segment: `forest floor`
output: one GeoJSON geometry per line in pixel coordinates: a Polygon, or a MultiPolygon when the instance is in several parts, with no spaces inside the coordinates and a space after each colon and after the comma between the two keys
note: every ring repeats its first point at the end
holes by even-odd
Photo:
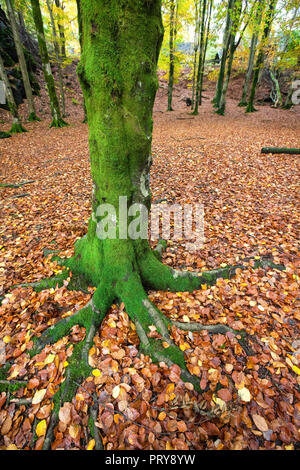
{"type": "MultiPolygon", "coordinates": [[[[97,334],[88,358],[94,372],[78,388],[72,403],[66,403],[59,413],[59,423],[54,432],[53,449],[93,449],[95,442],[88,425],[89,407],[96,392],[99,408],[97,423],[105,449],[206,449],[229,450],[252,449],[299,449],[300,400],[299,259],[298,255],[299,227],[299,156],[261,155],[261,146],[299,147],[300,123],[300,107],[286,111],[263,106],[257,113],[245,114],[236,101],[229,99],[225,118],[213,113],[209,99],[205,99],[198,116],[191,116],[184,102],[185,90],[179,87],[174,90],[174,112],[166,112],[166,91],[163,86],[158,93],[154,111],[153,160],[151,179],[153,202],[204,204],[205,244],[196,252],[188,252],[183,242],[169,240],[163,261],[174,267],[201,271],[239,262],[248,257],[272,256],[275,262],[285,265],[285,270],[251,268],[241,271],[231,280],[219,280],[215,286],[188,293],[149,292],[150,298],[166,315],[183,322],[196,321],[207,324],[223,323],[238,330],[247,330],[252,352],[246,352],[232,334],[187,333],[174,329],[173,340],[185,353],[189,371],[198,376],[203,393],[200,398],[190,385],[181,382],[178,368],[152,363],[148,356],[138,355],[138,336],[122,305],[113,305],[97,334]]],[[[74,241],[86,232],[90,211],[91,180],[89,175],[88,126],[82,122],[81,107],[68,102],[69,126],[62,129],[48,129],[50,118],[38,123],[25,123],[29,132],[0,141],[1,161],[1,183],[28,183],[16,188],[0,188],[0,296],[4,297],[0,311],[0,362],[13,361],[8,380],[25,380],[28,384],[13,393],[0,392],[0,449],[41,449],[50,418],[53,396],[61,383],[73,345],[84,337],[84,329],[75,326],[70,335],[31,359],[26,351],[31,347],[31,338],[86,304],[92,293],[68,291],[66,286],[36,293],[29,286],[10,290],[14,284],[39,280],[56,272],[58,268],[50,259],[49,250],[57,250],[61,256],[72,256],[74,241]]]]}

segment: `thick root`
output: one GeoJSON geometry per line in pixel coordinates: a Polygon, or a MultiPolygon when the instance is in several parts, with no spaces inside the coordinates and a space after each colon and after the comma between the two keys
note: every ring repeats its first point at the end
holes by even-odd
{"type": "Polygon", "coordinates": [[[30,122],[39,122],[41,121],[39,117],[35,114],[37,113],[31,112],[28,118],[29,123],[30,122]]]}
{"type": "Polygon", "coordinates": [[[59,118],[53,119],[49,127],[52,128],[52,127],[59,128],[65,127],[69,125],[68,123],[64,121],[60,116],[59,118]]]}
{"type": "Polygon", "coordinates": [[[21,133],[28,132],[21,124],[22,123],[13,123],[11,128],[9,132],[11,134],[21,133]]]}
{"type": "Polygon", "coordinates": [[[214,285],[219,278],[229,279],[233,278],[238,269],[245,270],[250,266],[254,269],[261,268],[268,268],[284,270],[284,266],[275,264],[270,258],[262,258],[258,260],[254,259],[243,260],[246,264],[235,265],[209,271],[199,272],[183,271],[175,270],[161,263],[153,253],[149,250],[146,255],[139,263],[143,283],[147,288],[155,290],[169,290],[173,292],[181,291],[190,292],[194,290],[200,289],[202,285],[214,285]]]}

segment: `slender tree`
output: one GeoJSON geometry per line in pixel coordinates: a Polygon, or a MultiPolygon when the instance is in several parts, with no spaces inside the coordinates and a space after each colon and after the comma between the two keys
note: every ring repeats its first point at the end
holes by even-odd
{"type": "Polygon", "coordinates": [[[253,72],[255,56],[258,42],[260,26],[261,25],[262,15],[264,4],[264,2],[257,2],[255,19],[254,24],[254,30],[251,39],[250,49],[248,62],[242,94],[241,100],[238,105],[242,107],[247,105],[247,99],[250,80],[253,72]]]}
{"type": "Polygon", "coordinates": [[[173,111],[172,104],[173,91],[174,81],[175,57],[175,43],[177,31],[177,0],[170,0],[170,24],[169,47],[169,70],[168,93],[168,106],[167,111],[173,111]]]}
{"type": "MultiPolygon", "coordinates": [[[[27,350],[31,357],[39,353],[46,344],[54,343],[68,334],[75,324],[86,329],[85,338],[74,346],[68,364],[65,379],[54,396],[52,413],[42,448],[48,449],[51,444],[52,434],[58,420],[60,407],[66,402],[71,402],[76,389],[92,371],[89,361],[89,352],[98,329],[112,303],[117,300],[124,302],[126,311],[134,325],[140,341],[139,350],[156,362],[164,362],[167,366],[178,365],[182,380],[192,383],[198,392],[202,392],[199,377],[188,372],[183,351],[175,345],[171,337],[171,329],[175,327],[190,331],[208,330],[212,333],[225,333],[239,334],[242,342],[243,332],[234,330],[223,324],[205,325],[197,323],[174,322],[157,309],[147,296],[146,289],[192,291],[205,284],[213,285],[219,277],[228,278],[233,276],[237,269],[245,269],[247,265],[230,266],[199,273],[177,271],[161,263],[155,251],[151,249],[146,236],[137,236],[137,227],[147,228],[137,215],[150,209],[149,171],[151,163],[152,113],[158,82],[156,69],[163,33],[160,0],[128,0],[124,3],[117,0],[80,0],[83,30],[83,49],[78,70],[79,77],[85,98],[88,116],[91,174],[93,183],[92,208],[87,234],[76,242],[74,257],[67,259],[56,259],[62,268],[61,274],[31,285],[37,290],[64,284],[71,288],[97,287],[92,297],[85,307],[70,316],[63,318],[47,329],[38,337],[31,338],[31,349],[27,350]],[[156,338],[152,335],[155,328],[156,338]]],[[[256,261],[255,267],[268,265],[266,261],[256,261]]],[[[5,370],[9,373],[10,363],[5,370]]]]}
{"type": "Polygon", "coordinates": [[[21,120],[18,113],[18,108],[15,101],[9,80],[7,76],[3,60],[0,54],[0,79],[4,82],[5,88],[8,107],[12,115],[12,125],[10,133],[19,133],[26,132],[26,129],[22,125],[21,120]]]}
{"type": "Polygon", "coordinates": [[[20,37],[14,9],[12,0],[5,0],[6,2],[8,16],[11,26],[13,34],[14,41],[17,53],[19,64],[23,80],[24,87],[29,111],[28,121],[37,121],[41,120],[37,117],[35,107],[33,95],[26,62],[22,43],[20,37]]]}
{"type": "MultiPolygon", "coordinates": [[[[65,30],[63,22],[60,18],[57,22],[60,39],[61,45],[60,51],[60,54],[63,59],[66,59],[66,43],[65,30]]],[[[64,10],[64,6],[62,1],[60,0],[55,0],[55,4],[57,8],[61,9],[62,11],[64,10]]]]}
{"type": "Polygon", "coordinates": [[[58,78],[60,93],[61,102],[62,116],[65,117],[65,100],[64,87],[62,69],[62,60],[60,54],[59,46],[56,28],[53,12],[52,7],[50,3],[50,0],[46,0],[51,22],[53,36],[53,40],[56,62],[56,63],[58,71],[58,78]]]}
{"type": "Polygon", "coordinates": [[[210,0],[208,11],[206,28],[205,35],[205,39],[204,46],[203,55],[200,74],[199,93],[199,105],[203,104],[202,103],[202,97],[203,83],[205,64],[208,44],[210,29],[211,17],[212,13],[213,3],[214,0],[210,0]]]}
{"type": "Polygon", "coordinates": [[[216,89],[215,95],[212,101],[215,108],[219,108],[220,101],[223,85],[225,73],[226,63],[230,42],[230,35],[232,24],[232,10],[234,6],[236,0],[228,0],[226,19],[225,27],[223,37],[223,43],[222,54],[216,89]]]}
{"type": "MultiPolygon", "coordinates": [[[[79,40],[81,52],[82,54],[82,22],[80,6],[80,0],[76,0],[77,6],[77,10],[78,26],[78,30],[79,40]]],[[[84,116],[83,123],[87,123],[87,112],[84,97],[83,98],[83,106],[84,116]]]]}
{"type": "Polygon", "coordinates": [[[246,110],[247,113],[256,111],[254,104],[255,94],[261,68],[263,66],[265,53],[264,54],[264,49],[271,30],[271,28],[274,17],[277,0],[269,0],[269,5],[267,10],[266,15],[264,26],[263,34],[257,57],[253,74],[251,89],[248,104],[246,110]]]}
{"type": "Polygon", "coordinates": [[[43,71],[48,92],[50,102],[50,106],[52,117],[52,121],[49,127],[63,127],[67,125],[61,116],[60,108],[59,103],[56,92],[54,78],[52,73],[51,68],[47,47],[44,31],[43,22],[40,7],[39,0],[31,0],[32,12],[35,25],[37,33],[39,48],[43,71]]]}
{"type": "Polygon", "coordinates": [[[199,44],[200,22],[200,6],[201,0],[195,0],[195,21],[194,42],[194,50],[193,71],[192,92],[192,109],[194,108],[195,98],[196,84],[197,68],[197,64],[199,44]]]}

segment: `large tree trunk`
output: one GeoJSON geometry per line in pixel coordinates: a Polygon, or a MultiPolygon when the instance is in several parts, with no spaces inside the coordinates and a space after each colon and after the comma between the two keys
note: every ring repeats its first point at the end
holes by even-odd
{"type": "Polygon", "coordinates": [[[54,78],[51,69],[50,63],[44,31],[43,22],[39,2],[39,0],[31,0],[32,12],[35,25],[37,33],[39,48],[43,71],[48,92],[50,103],[51,112],[52,118],[52,122],[49,127],[62,127],[67,125],[61,116],[60,110],[59,103],[56,92],[54,78]]]}
{"type": "Polygon", "coordinates": [[[6,0],[7,11],[13,34],[14,40],[15,45],[17,53],[25,90],[29,112],[29,121],[38,121],[39,119],[36,114],[33,95],[32,91],[26,62],[22,43],[20,37],[12,2],[11,0],[6,0]]]}
{"type": "Polygon", "coordinates": [[[12,115],[12,125],[10,133],[19,133],[26,132],[26,129],[23,128],[18,112],[18,108],[16,104],[10,84],[9,80],[7,76],[2,57],[0,56],[0,78],[4,83],[6,92],[6,96],[8,107],[12,115]]]}

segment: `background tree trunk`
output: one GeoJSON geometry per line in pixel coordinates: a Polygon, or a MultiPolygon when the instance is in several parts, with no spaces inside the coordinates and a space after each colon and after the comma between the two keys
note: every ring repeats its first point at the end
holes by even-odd
{"type": "Polygon", "coordinates": [[[245,77],[245,81],[243,87],[242,96],[240,101],[239,106],[247,106],[247,98],[249,85],[250,81],[253,71],[255,57],[257,46],[259,35],[259,30],[262,18],[262,6],[258,5],[257,8],[257,12],[255,20],[255,30],[253,34],[251,39],[250,50],[247,69],[245,77]]]}
{"type": "Polygon", "coordinates": [[[172,98],[173,94],[174,76],[174,45],[176,33],[176,13],[175,15],[176,7],[176,0],[171,0],[170,5],[170,25],[169,48],[169,70],[168,93],[168,105],[167,110],[172,112],[172,98]]]}
{"type": "Polygon", "coordinates": [[[52,122],[49,127],[62,127],[68,124],[62,119],[60,111],[59,103],[56,92],[54,78],[52,73],[51,68],[47,47],[44,31],[43,22],[39,2],[39,0],[31,0],[32,12],[35,25],[37,33],[39,48],[43,71],[48,92],[52,117],[52,122]]]}
{"type": "Polygon", "coordinates": [[[55,22],[52,9],[50,2],[50,0],[45,0],[47,1],[47,5],[49,12],[51,23],[53,35],[53,39],[56,61],[58,72],[59,84],[61,103],[62,115],[64,118],[66,114],[65,111],[65,103],[64,86],[63,81],[62,66],[62,62],[60,54],[59,46],[58,42],[56,29],[55,22]]]}
{"type": "Polygon", "coordinates": [[[33,95],[26,62],[22,44],[20,38],[19,32],[16,20],[14,8],[11,0],[5,0],[7,8],[8,15],[12,30],[19,63],[23,80],[27,101],[29,112],[28,121],[38,121],[39,119],[36,114],[33,95]]]}
{"type": "Polygon", "coordinates": [[[245,112],[255,112],[254,102],[257,84],[258,84],[260,71],[264,61],[264,49],[265,45],[270,33],[275,11],[275,7],[278,0],[270,0],[269,8],[266,13],[265,25],[264,28],[263,35],[260,46],[254,70],[251,89],[248,104],[245,112]]]}
{"type": "Polygon", "coordinates": [[[236,0],[229,0],[228,3],[225,27],[223,39],[223,45],[222,54],[219,72],[216,88],[215,96],[212,101],[215,108],[219,108],[219,106],[223,85],[224,80],[226,63],[228,52],[230,40],[230,35],[232,24],[232,19],[231,14],[235,1],[236,0]]]}
{"type": "Polygon", "coordinates": [[[196,92],[196,96],[194,109],[193,114],[196,115],[198,114],[198,108],[200,101],[200,90],[201,76],[202,66],[204,58],[204,39],[205,19],[207,3],[207,0],[203,0],[201,16],[201,22],[200,43],[199,51],[198,66],[197,77],[196,92]]]}
{"type": "MultiPolygon", "coordinates": [[[[66,43],[65,32],[63,22],[58,20],[57,22],[60,39],[61,41],[60,54],[63,59],[66,59],[66,43]]],[[[63,3],[59,0],[55,0],[56,7],[60,8],[62,11],[64,8],[63,3]]]]}

